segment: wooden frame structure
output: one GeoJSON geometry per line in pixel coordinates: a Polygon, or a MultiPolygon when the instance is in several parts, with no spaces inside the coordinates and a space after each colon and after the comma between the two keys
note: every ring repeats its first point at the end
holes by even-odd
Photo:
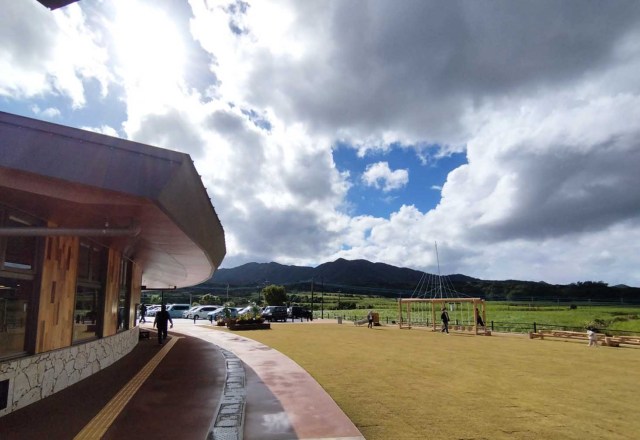
{"type": "Polygon", "coordinates": [[[440,305],[444,305],[452,303],[465,303],[472,304],[473,308],[473,320],[472,325],[465,324],[461,325],[457,324],[450,326],[450,329],[461,331],[471,331],[476,335],[490,335],[491,331],[486,329],[486,305],[484,299],[467,297],[447,298],[400,298],[398,302],[398,320],[399,328],[404,329],[412,329],[412,324],[411,313],[412,305],[416,303],[429,304],[431,313],[432,331],[438,331],[438,324],[436,313],[436,308],[441,309],[440,305]],[[478,314],[481,314],[482,320],[485,324],[485,328],[477,326],[478,318],[478,314]],[[403,305],[406,310],[406,321],[403,317],[403,305]]]}

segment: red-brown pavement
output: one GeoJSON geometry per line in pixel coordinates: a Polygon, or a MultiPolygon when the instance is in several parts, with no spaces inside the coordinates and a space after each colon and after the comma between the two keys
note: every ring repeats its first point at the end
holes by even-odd
{"type": "MultiPolygon", "coordinates": [[[[207,322],[176,319],[170,337],[177,340],[168,347],[158,345],[153,333],[150,339],[141,340],[133,351],[118,362],[81,382],[38,402],[0,418],[0,440],[14,440],[44,438],[51,440],[73,439],[102,409],[111,407],[109,401],[123,388],[164,349],[166,354],[101,437],[105,439],[137,439],[149,436],[154,439],[197,440],[220,438],[234,438],[252,440],[363,440],[361,433],[317,382],[300,366],[276,350],[234,333],[217,330],[207,322]],[[239,436],[227,436],[224,430],[216,431],[212,426],[221,413],[227,388],[234,385],[234,373],[229,374],[229,366],[242,370],[244,391],[239,393],[245,401],[239,436]]],[[[313,323],[289,323],[284,325],[313,325],[313,323]]]]}
{"type": "MultiPolygon", "coordinates": [[[[214,329],[208,324],[182,325],[176,330],[181,333],[205,340],[232,352],[244,362],[247,373],[247,398],[244,428],[244,439],[274,440],[283,439],[321,439],[364,440],[363,436],[351,421],[320,385],[298,364],[276,350],[238,334],[214,329]]],[[[314,325],[313,323],[290,323],[281,325],[314,325]]]]}

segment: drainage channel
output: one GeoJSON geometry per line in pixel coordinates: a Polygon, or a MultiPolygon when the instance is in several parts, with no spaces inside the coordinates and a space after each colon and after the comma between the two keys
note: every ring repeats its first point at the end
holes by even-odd
{"type": "Polygon", "coordinates": [[[221,353],[225,359],[226,373],[225,385],[217,412],[211,425],[206,440],[242,440],[246,400],[246,382],[244,366],[241,360],[230,351],[220,348],[221,353]]]}

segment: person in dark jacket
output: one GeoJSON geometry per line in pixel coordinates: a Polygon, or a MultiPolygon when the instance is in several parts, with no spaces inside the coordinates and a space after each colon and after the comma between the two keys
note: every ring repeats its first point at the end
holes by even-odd
{"type": "Polygon", "coordinates": [[[159,344],[163,344],[163,342],[167,337],[167,333],[168,331],[167,326],[169,322],[172,329],[173,327],[173,323],[171,317],[164,304],[162,304],[160,311],[156,313],[155,318],[153,325],[154,329],[157,325],[158,340],[159,344]]]}
{"type": "Polygon", "coordinates": [[[447,313],[446,307],[443,307],[442,310],[441,316],[442,324],[442,328],[441,332],[446,332],[448,335],[449,331],[448,326],[449,318],[448,311],[447,313]]]}
{"type": "Polygon", "coordinates": [[[144,305],[146,304],[141,304],[140,307],[140,323],[146,323],[146,319],[147,307],[144,305]]]}

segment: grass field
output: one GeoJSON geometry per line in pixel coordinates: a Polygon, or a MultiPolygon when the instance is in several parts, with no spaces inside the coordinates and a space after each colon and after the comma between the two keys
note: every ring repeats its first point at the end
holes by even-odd
{"type": "Polygon", "coordinates": [[[640,419],[637,415],[637,394],[640,381],[640,348],[587,347],[586,342],[539,340],[513,335],[475,336],[456,334],[447,335],[422,329],[401,330],[394,326],[384,326],[371,329],[346,323],[342,325],[316,322],[308,325],[273,324],[271,331],[248,331],[241,334],[277,349],[298,363],[316,379],[352,420],[368,440],[435,439],[637,439],[640,435],[640,419]]]}
{"type": "MultiPolygon", "coordinates": [[[[487,325],[494,321],[499,331],[518,331],[519,326],[515,325],[509,326],[508,323],[533,325],[534,322],[542,326],[563,326],[581,328],[592,326],[603,329],[629,331],[640,333],[640,306],[620,305],[600,305],[578,304],[573,308],[568,304],[513,302],[498,302],[488,301],[486,305],[487,309],[487,325]]],[[[358,306],[370,305],[372,309],[379,312],[381,321],[387,323],[398,319],[398,309],[396,300],[388,298],[364,298],[358,301],[358,306]]],[[[368,309],[357,309],[355,310],[325,310],[324,315],[329,318],[339,315],[349,317],[365,317],[368,309]]],[[[463,306],[460,310],[449,314],[453,320],[458,319],[463,320],[472,318],[472,311],[463,306]]],[[[316,309],[315,316],[319,318],[320,314],[316,309]]]]}

